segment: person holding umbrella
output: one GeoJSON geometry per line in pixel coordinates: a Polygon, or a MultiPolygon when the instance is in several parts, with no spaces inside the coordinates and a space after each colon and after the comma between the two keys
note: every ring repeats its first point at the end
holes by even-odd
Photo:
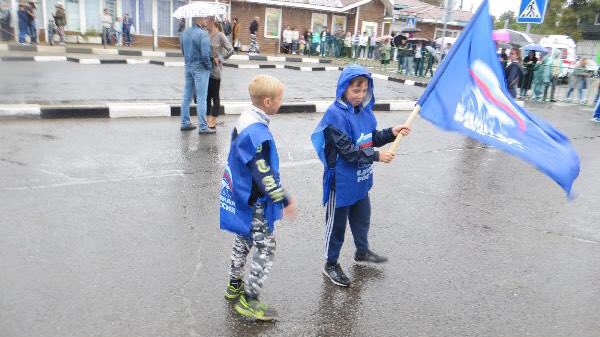
{"type": "Polygon", "coordinates": [[[181,108],[181,131],[189,131],[197,128],[190,122],[190,105],[194,89],[197,100],[197,110],[199,130],[199,134],[212,134],[217,131],[209,128],[206,120],[207,106],[206,100],[207,96],[209,80],[212,68],[212,63],[211,59],[212,51],[210,38],[206,28],[207,22],[206,18],[194,17],[192,26],[184,31],[181,36],[181,47],[184,58],[185,70],[185,84],[183,98],[181,108]]]}

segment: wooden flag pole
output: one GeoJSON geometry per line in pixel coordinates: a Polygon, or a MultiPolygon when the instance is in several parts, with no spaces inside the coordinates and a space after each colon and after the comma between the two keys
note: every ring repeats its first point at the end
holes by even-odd
{"type": "MultiPolygon", "coordinates": [[[[417,104],[407,119],[405,123],[406,127],[410,127],[418,115],[421,107],[417,104]]],[[[400,142],[404,135],[401,133],[399,133],[396,138],[392,144],[389,151],[395,154],[398,146],[400,142]]]]}

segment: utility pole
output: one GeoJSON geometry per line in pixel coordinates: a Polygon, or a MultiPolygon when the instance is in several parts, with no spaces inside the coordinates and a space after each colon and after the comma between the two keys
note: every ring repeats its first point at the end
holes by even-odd
{"type": "Polygon", "coordinates": [[[445,0],[444,5],[444,12],[443,23],[442,38],[446,38],[447,24],[450,19],[450,14],[453,7],[454,0],[445,0]]]}

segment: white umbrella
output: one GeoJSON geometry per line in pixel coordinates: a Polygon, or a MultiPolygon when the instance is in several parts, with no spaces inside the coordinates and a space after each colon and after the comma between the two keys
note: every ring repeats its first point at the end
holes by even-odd
{"type": "Polygon", "coordinates": [[[441,61],[441,58],[438,52],[431,46],[426,46],[425,49],[434,56],[434,57],[438,62],[441,61]]]}
{"type": "Polygon", "coordinates": [[[446,37],[442,38],[439,38],[434,41],[436,45],[440,46],[444,46],[448,43],[451,43],[453,46],[456,41],[456,38],[452,37],[446,37]]]}
{"type": "Polygon", "coordinates": [[[215,17],[216,20],[221,21],[227,16],[228,11],[228,7],[226,4],[214,2],[193,2],[178,8],[172,15],[175,18],[180,19],[184,18],[205,17],[215,17]]]}

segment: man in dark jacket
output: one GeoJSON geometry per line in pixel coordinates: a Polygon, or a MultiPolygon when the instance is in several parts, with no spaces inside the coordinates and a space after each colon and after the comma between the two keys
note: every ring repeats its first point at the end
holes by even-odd
{"type": "Polygon", "coordinates": [[[249,28],[251,41],[250,40],[249,54],[258,54],[259,52],[259,48],[257,40],[257,36],[256,34],[259,28],[259,17],[255,17],[253,21],[251,23],[249,28]]]}
{"type": "Polygon", "coordinates": [[[225,18],[222,26],[223,30],[223,32],[226,36],[227,38],[231,40],[232,28],[232,26],[229,20],[230,19],[225,18]]]}
{"type": "Polygon", "coordinates": [[[122,33],[124,37],[124,45],[127,46],[131,46],[132,44],[132,38],[131,29],[133,25],[133,22],[128,13],[125,13],[122,22],[122,33]]]}
{"type": "Polygon", "coordinates": [[[35,3],[31,1],[32,2],[29,2],[27,7],[28,19],[28,29],[32,44],[37,44],[37,29],[35,20],[36,14],[36,7],[35,3]]]}

